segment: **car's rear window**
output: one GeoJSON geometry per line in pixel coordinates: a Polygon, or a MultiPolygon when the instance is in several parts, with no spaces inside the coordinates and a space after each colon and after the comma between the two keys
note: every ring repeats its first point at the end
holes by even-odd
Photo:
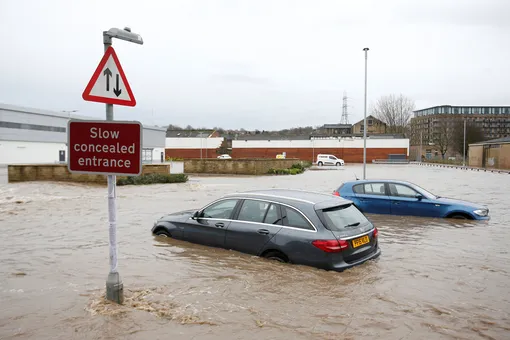
{"type": "Polygon", "coordinates": [[[322,214],[326,224],[327,228],[333,231],[341,231],[347,228],[352,227],[359,225],[363,225],[369,221],[367,219],[354,205],[350,204],[324,209],[322,210],[322,214]]]}

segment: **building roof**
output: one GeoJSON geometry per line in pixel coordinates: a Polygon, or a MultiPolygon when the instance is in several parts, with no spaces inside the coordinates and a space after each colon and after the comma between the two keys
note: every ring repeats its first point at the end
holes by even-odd
{"type": "MultiPolygon", "coordinates": [[[[371,119],[372,119],[384,124],[385,124],[384,122],[377,118],[372,115],[370,115],[366,117],[368,119],[366,120],[371,119]]],[[[362,124],[364,120],[365,119],[361,119],[361,120],[353,124],[353,125],[362,124]]]]}
{"type": "Polygon", "coordinates": [[[433,106],[424,108],[422,109],[412,111],[415,112],[419,112],[425,110],[436,108],[445,107],[465,108],[510,108],[510,106],[500,105],[470,105],[466,106],[460,105],[436,105],[438,106],[433,106]]]}
{"type": "Polygon", "coordinates": [[[350,124],[325,124],[320,128],[327,129],[349,129],[353,126],[350,124]]]}
{"type": "MultiPolygon", "coordinates": [[[[62,112],[41,109],[28,107],[19,106],[2,103],[0,103],[0,110],[19,112],[30,114],[54,117],[68,119],[85,120],[103,120],[104,116],[100,118],[96,117],[75,114],[71,111],[76,111],[78,110],[66,111],[60,111],[62,112]]],[[[161,131],[165,131],[167,129],[164,127],[150,126],[142,123],[143,128],[146,129],[161,131]]]]}
{"type": "Polygon", "coordinates": [[[468,144],[471,145],[476,145],[495,144],[505,144],[510,143],[510,137],[501,137],[503,138],[494,139],[480,142],[468,144]]]}
{"type": "Polygon", "coordinates": [[[167,130],[166,133],[166,137],[169,138],[208,138],[216,131],[214,130],[167,130]]]}

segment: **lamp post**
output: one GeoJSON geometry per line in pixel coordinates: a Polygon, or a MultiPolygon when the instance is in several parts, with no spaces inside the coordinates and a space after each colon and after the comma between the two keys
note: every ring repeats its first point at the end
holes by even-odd
{"type": "MultiPolygon", "coordinates": [[[[122,304],[124,300],[123,285],[120,275],[117,268],[118,264],[117,257],[117,232],[116,209],[116,175],[107,175],[108,189],[108,204],[109,226],[109,255],[110,269],[106,283],[106,298],[111,301],[122,304]]],[[[106,52],[112,44],[112,38],[114,38],[142,45],[143,41],[142,37],[138,34],[132,33],[128,26],[123,29],[113,28],[103,32],[103,37],[104,51],[106,52]]],[[[113,104],[105,104],[106,110],[106,121],[114,121],[113,104]]]]}
{"type": "Polygon", "coordinates": [[[363,179],[366,179],[366,148],[367,126],[366,122],[367,100],[367,59],[368,55],[367,55],[369,48],[364,48],[363,50],[365,53],[365,83],[364,104],[364,110],[363,137],[364,141],[363,154],[363,179]]]}

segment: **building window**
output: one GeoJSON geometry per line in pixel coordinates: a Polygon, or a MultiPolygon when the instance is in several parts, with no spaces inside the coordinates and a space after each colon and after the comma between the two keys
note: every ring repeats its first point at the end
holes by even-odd
{"type": "Polygon", "coordinates": [[[454,108],[454,114],[459,114],[459,108],[454,108]]]}
{"type": "Polygon", "coordinates": [[[44,131],[57,132],[61,132],[65,133],[67,128],[63,127],[49,126],[32,124],[20,123],[1,121],[0,122],[0,127],[7,128],[17,129],[30,130],[44,131]]]}
{"type": "Polygon", "coordinates": [[[371,119],[369,119],[367,120],[368,126],[372,126],[373,124],[373,120],[371,119]]]}
{"type": "Polygon", "coordinates": [[[152,157],[153,149],[145,148],[142,151],[142,163],[152,163],[152,157]]]}

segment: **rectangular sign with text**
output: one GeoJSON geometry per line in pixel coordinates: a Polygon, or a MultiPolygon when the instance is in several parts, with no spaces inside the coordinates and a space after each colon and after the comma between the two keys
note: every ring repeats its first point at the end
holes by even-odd
{"type": "Polygon", "coordinates": [[[134,121],[84,121],[70,120],[68,126],[68,156],[69,154],[68,167],[70,172],[127,176],[133,176],[140,175],[142,171],[142,126],[140,122],[134,121]]]}

